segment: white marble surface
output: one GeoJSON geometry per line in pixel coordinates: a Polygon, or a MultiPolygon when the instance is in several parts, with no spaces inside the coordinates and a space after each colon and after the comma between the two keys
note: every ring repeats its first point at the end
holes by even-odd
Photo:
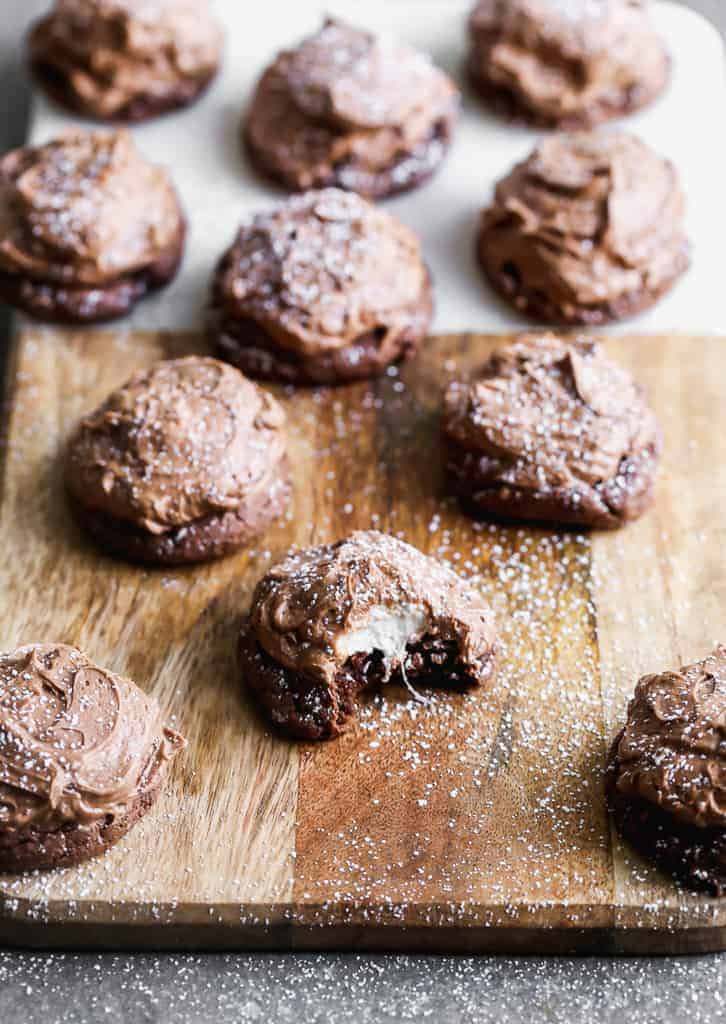
{"type": "MultiPolygon", "coordinates": [[[[121,326],[144,328],[188,328],[200,323],[212,269],[241,221],[281,200],[283,194],[260,179],[241,152],[238,124],[260,70],[283,44],[315,30],[326,10],[393,34],[430,53],[455,76],[460,78],[465,44],[464,27],[470,0],[367,0],[364,17],[356,0],[294,5],[272,2],[260,6],[253,21],[240,0],[216,0],[215,7],[227,28],[227,48],[223,70],[212,90],[200,103],[183,112],[133,128],[139,147],[150,159],[169,166],[188,214],[190,230],[182,271],[170,287],[143,302],[121,326]],[[279,15],[285,9],[284,35],[279,15]]],[[[612,330],[647,332],[720,330],[726,323],[722,294],[722,224],[726,223],[726,195],[721,164],[714,158],[714,134],[703,130],[702,82],[709,82],[709,103],[726,112],[726,64],[718,32],[700,16],[670,0],[654,4],[654,19],[674,58],[673,81],[661,101],[621,123],[677,165],[688,197],[687,226],[693,245],[693,266],[672,291],[647,312],[612,330]]],[[[465,95],[461,119],[449,158],[433,179],[423,187],[386,203],[386,207],[418,231],[435,282],[437,311],[434,329],[441,333],[474,330],[499,332],[528,324],[485,284],[474,258],[473,241],[480,209],[489,199],[495,182],[530,151],[539,136],[533,130],[511,127],[486,111],[475,98],[465,95]]],[[[38,101],[31,138],[42,142],[68,127],[73,120],[45,101],[38,101]]]]}

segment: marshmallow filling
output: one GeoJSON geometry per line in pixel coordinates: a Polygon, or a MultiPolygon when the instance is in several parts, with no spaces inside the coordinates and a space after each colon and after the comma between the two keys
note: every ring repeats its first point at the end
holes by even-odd
{"type": "Polygon", "coordinates": [[[438,637],[430,617],[423,608],[413,605],[403,605],[396,609],[381,607],[374,607],[365,621],[356,629],[340,635],[335,644],[336,654],[345,661],[340,675],[357,688],[383,684],[390,681],[403,685],[420,701],[425,700],[413,687],[413,683],[431,687],[464,688],[476,682],[471,672],[461,661],[458,641],[438,637]]]}

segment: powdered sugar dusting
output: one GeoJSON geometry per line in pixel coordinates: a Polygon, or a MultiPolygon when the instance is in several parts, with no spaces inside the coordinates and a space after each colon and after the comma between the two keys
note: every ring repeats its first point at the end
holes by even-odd
{"type": "MultiPolygon", "coordinates": [[[[454,343],[427,352],[415,371],[392,369],[381,383],[352,389],[285,394],[298,485],[291,513],[251,551],[211,569],[155,576],[103,563],[116,605],[129,608],[129,622],[108,660],[112,667],[140,679],[153,634],[153,687],[191,745],[158,809],[107,856],[78,869],[3,881],[3,912],[21,921],[42,922],[62,904],[69,921],[91,922],[99,916],[164,923],[190,913],[201,936],[207,925],[267,930],[271,941],[293,922],[316,929],[329,923],[500,927],[611,926],[614,917],[628,927],[676,928],[683,919],[708,925],[722,914],[716,902],[686,897],[627,850],[618,853],[618,889],[613,889],[611,840],[602,796],[606,745],[623,718],[624,706],[639,672],[676,663],[667,647],[668,614],[693,617],[697,601],[711,647],[718,631],[717,606],[694,591],[670,529],[650,516],[611,538],[472,522],[441,491],[438,432],[441,378],[462,372],[461,352],[454,343]],[[387,687],[364,703],[358,731],[302,754],[296,806],[293,800],[298,749],[264,733],[259,720],[241,700],[232,651],[234,635],[254,583],[294,539],[301,546],[330,541],[360,527],[381,529],[415,542],[468,580],[495,609],[501,645],[497,680],[471,693],[428,692],[424,707],[402,687],[387,687]],[[144,616],[148,594],[188,610],[184,621],[164,620],[171,634],[160,639],[144,616]],[[215,749],[233,749],[253,787],[232,786],[204,737],[213,718],[215,749]],[[623,594],[621,569],[636,551],[656,575],[623,594]],[[239,801],[235,827],[209,829],[207,814],[227,807],[239,801]],[[277,818],[273,838],[262,827],[272,810],[277,818]],[[662,597],[660,579],[669,581],[673,597],[662,597]],[[607,626],[611,596],[615,627],[607,626]],[[198,702],[213,695],[210,709],[198,702]],[[134,903],[127,901],[132,876],[134,903]]],[[[20,366],[21,382],[9,454],[10,473],[27,472],[56,449],[58,421],[38,421],[36,366],[67,357],[40,331],[20,366]]],[[[97,558],[68,533],[62,506],[24,500],[26,535],[36,538],[62,538],[66,571],[97,574],[97,558]]],[[[698,474],[709,450],[686,429],[666,445],[666,481],[687,463],[698,474]]],[[[98,658],[105,644],[102,616],[78,636],[98,658]]],[[[701,522],[687,543],[708,547],[717,524],[701,522]]],[[[113,359],[139,361],[130,339],[118,337],[113,359]]],[[[668,407],[656,410],[670,429],[687,420],[668,407]]],[[[657,378],[641,381],[658,397],[657,378]]],[[[93,368],[91,387],[106,390],[93,368]]]]}

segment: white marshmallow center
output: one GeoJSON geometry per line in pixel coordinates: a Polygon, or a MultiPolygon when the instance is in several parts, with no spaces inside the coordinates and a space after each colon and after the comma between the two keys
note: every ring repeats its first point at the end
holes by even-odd
{"type": "Polygon", "coordinates": [[[376,606],[371,609],[366,619],[359,628],[339,635],[335,643],[336,653],[339,658],[346,660],[354,654],[364,652],[380,651],[388,670],[401,663],[405,656],[407,645],[420,639],[426,632],[429,626],[429,617],[424,609],[415,605],[402,605],[396,608],[376,606]]]}

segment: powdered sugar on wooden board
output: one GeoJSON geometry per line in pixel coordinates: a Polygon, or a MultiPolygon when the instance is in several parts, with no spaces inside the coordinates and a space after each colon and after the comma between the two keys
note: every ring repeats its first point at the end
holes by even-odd
{"type": "Polygon", "coordinates": [[[726,351],[720,338],[682,337],[610,340],[609,352],[648,386],[666,435],[656,505],[643,519],[614,534],[590,534],[472,522],[442,492],[438,436],[441,387],[449,375],[483,360],[494,340],[467,335],[432,340],[416,362],[376,383],[338,390],[280,391],[290,416],[295,492],[292,508],[252,549],[214,565],[154,573],[102,557],[75,529],[63,498],[58,451],[75,420],[129,374],[160,357],[203,348],[198,336],[80,331],[63,334],[45,328],[20,337],[0,519],[4,590],[1,649],[40,639],[64,639],[153,692],[190,744],[157,808],[105,857],[76,869],[0,879],[0,918],[8,940],[54,944],[318,947],[652,951],[699,950],[726,946],[726,914],[721,901],[685,894],[613,838],[605,810],[603,784],[606,754],[638,675],[700,656],[725,635],[722,497],[726,471],[720,452],[726,425],[721,397],[726,351]],[[257,578],[290,546],[332,541],[359,527],[386,529],[445,561],[482,590],[498,617],[501,641],[497,679],[468,694],[437,693],[423,706],[400,686],[366,698],[358,727],[339,740],[310,748],[273,736],[246,697],[234,655],[236,632],[257,578]]]}

